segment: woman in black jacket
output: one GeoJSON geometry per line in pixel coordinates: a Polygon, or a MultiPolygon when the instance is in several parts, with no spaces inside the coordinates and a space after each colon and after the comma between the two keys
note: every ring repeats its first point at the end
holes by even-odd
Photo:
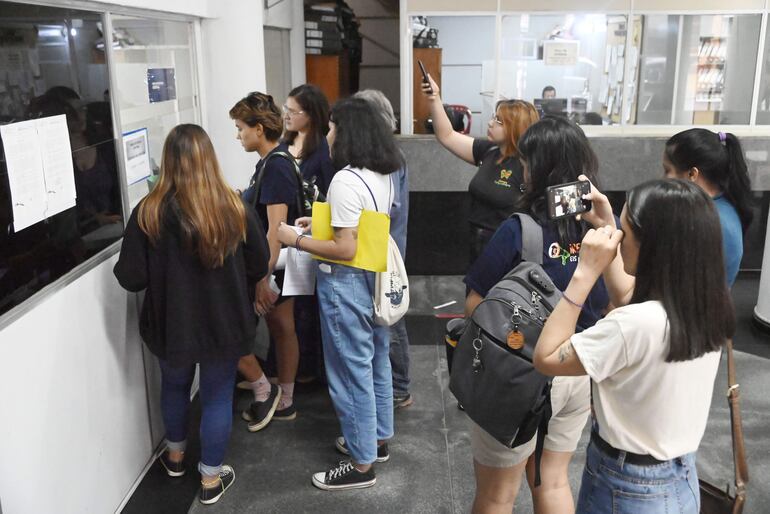
{"type": "Polygon", "coordinates": [[[232,423],[232,399],[238,359],[249,352],[255,336],[256,321],[254,304],[256,283],[266,275],[269,255],[264,232],[256,214],[224,181],[210,140],[204,130],[196,125],[179,125],[170,132],[164,144],[160,177],[153,191],[134,209],[127,225],[120,257],[113,271],[121,285],[131,292],[146,290],[140,320],[140,332],[147,346],[159,359],[162,376],[161,405],[166,432],[167,448],[160,460],[170,477],[177,477],[185,474],[184,457],[191,388],[197,363],[200,367],[201,428],[201,459],[198,468],[202,476],[200,501],[205,504],[215,503],[234,480],[234,470],[223,463],[232,423]]]}

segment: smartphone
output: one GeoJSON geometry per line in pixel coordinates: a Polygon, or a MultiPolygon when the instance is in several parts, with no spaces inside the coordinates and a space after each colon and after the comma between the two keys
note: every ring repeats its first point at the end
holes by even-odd
{"type": "MultiPolygon", "coordinates": [[[[423,77],[422,82],[430,86],[430,81],[429,81],[427,72],[423,64],[419,59],[417,62],[423,77]]],[[[430,94],[433,94],[433,91],[431,87],[430,90],[430,94]]]]}
{"type": "Polygon", "coordinates": [[[551,186],[546,189],[547,214],[549,219],[558,219],[576,215],[591,210],[591,201],[582,199],[583,194],[591,193],[590,181],[577,181],[574,182],[551,186]]]}

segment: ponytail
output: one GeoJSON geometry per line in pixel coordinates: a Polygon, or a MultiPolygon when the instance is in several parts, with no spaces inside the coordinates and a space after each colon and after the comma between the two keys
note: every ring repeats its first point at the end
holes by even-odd
{"type": "Polygon", "coordinates": [[[754,202],[751,189],[750,179],[748,173],[748,169],[739,139],[731,133],[724,133],[724,142],[728,156],[728,174],[723,189],[725,196],[735,208],[741,221],[744,234],[753,219],[753,212],[751,207],[754,202]]]}
{"type": "Polygon", "coordinates": [[[736,136],[730,133],[716,133],[702,128],[692,128],[676,134],[666,142],[665,155],[677,170],[686,171],[696,167],[707,181],[720,189],[726,198],[737,211],[744,234],[753,219],[752,204],[754,203],[747,166],[740,142],[736,136]]]}

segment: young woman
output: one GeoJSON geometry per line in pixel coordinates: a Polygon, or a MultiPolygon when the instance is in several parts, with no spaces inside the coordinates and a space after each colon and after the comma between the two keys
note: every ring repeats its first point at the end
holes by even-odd
{"type": "Polygon", "coordinates": [[[244,201],[255,206],[266,233],[270,250],[269,273],[257,286],[257,313],[265,317],[270,334],[276,346],[279,387],[270,384],[254,356],[248,355],[240,360],[238,369],[252,386],[255,400],[242,414],[252,432],[262,430],[272,419],[283,420],[294,420],[297,414],[293,401],[293,393],[299,358],[299,350],[294,321],[294,298],[285,296],[272,288],[282,289],[284,272],[275,269],[281,247],[277,234],[280,223],[293,223],[299,214],[298,193],[300,186],[287,146],[279,141],[283,127],[282,117],[271,96],[256,91],[237,102],[229,113],[237,128],[237,137],[246,152],[256,152],[261,156],[249,186],[243,193],[244,201]],[[272,274],[275,283],[270,283],[272,274]]]}
{"type": "Polygon", "coordinates": [[[471,248],[470,263],[474,262],[500,224],[509,217],[521,195],[520,188],[523,180],[518,145],[519,139],[529,126],[540,118],[533,104],[520,100],[504,100],[497,103],[494,117],[488,122],[487,139],[475,138],[454,131],[444,109],[438,85],[430,77],[430,87],[423,84],[423,91],[429,99],[434,132],[440,143],[452,153],[464,161],[479,167],[469,186],[471,198],[470,227],[471,248]]]}
{"type": "MultiPolygon", "coordinates": [[[[412,405],[413,399],[410,393],[409,361],[409,341],[406,326],[406,320],[403,318],[390,328],[390,359],[392,370],[394,407],[398,409],[412,405]]],[[[398,247],[402,257],[405,261],[409,204],[409,190],[408,169],[405,163],[393,176],[394,195],[390,215],[390,233],[398,247]]],[[[391,103],[381,91],[372,89],[367,89],[355,93],[354,97],[366,100],[381,114],[387,125],[395,132],[397,125],[396,118],[391,103]]]]}
{"type": "MultiPolygon", "coordinates": [[[[573,378],[558,378],[553,381],[551,396],[553,411],[545,441],[541,464],[541,486],[534,487],[534,458],[530,458],[536,447],[536,436],[528,443],[512,449],[504,446],[478,426],[472,423],[471,438],[477,487],[473,507],[474,514],[510,513],[513,508],[525,467],[536,513],[569,513],[575,510],[568,479],[568,466],[589,414],[589,381],[584,377],[573,378]]],[[[598,168],[597,158],[580,128],[563,118],[546,117],[529,128],[519,141],[519,153],[523,163],[526,188],[519,210],[531,215],[543,230],[543,267],[558,289],[564,290],[578,267],[580,242],[589,227],[573,219],[549,221],[546,215],[545,191],[548,186],[575,181],[583,171],[594,178],[598,168]]],[[[470,315],[490,289],[522,260],[522,228],[518,219],[513,218],[504,222],[496,232],[479,258],[471,267],[465,281],[470,291],[466,300],[466,316],[470,315]]],[[[580,316],[579,326],[583,328],[593,326],[608,308],[608,293],[600,280],[591,290],[580,316]]]]}
{"type": "Polygon", "coordinates": [[[590,376],[593,382],[593,400],[595,419],[578,501],[578,512],[597,514],[615,512],[675,512],[690,514],[699,512],[700,503],[695,454],[705,430],[721,348],[735,330],[735,320],[724,268],[718,212],[708,195],[691,181],[659,180],[643,184],[631,190],[621,216],[622,231],[610,225],[588,232],[583,240],[578,267],[541,334],[534,355],[534,366],[544,374],[560,376],[590,376]],[[601,275],[610,286],[619,267],[636,278],[631,298],[592,327],[576,335],[574,327],[589,292],[601,275]]]}
{"type": "MultiPolygon", "coordinates": [[[[343,436],[336,439],[337,450],[352,457],[325,472],[313,474],[312,483],[323,490],[338,490],[373,486],[376,481],[373,463],[386,461],[389,457],[387,442],[393,435],[393,405],[392,382],[388,343],[388,328],[376,325],[373,318],[374,273],[345,265],[320,262],[318,266],[317,285],[321,317],[323,348],[330,394],[339,418],[343,436]]],[[[329,188],[328,201],[331,207],[331,225],[334,230],[334,239],[324,241],[297,234],[291,226],[282,225],[279,232],[281,242],[324,258],[349,261],[356,255],[359,220],[363,209],[388,213],[393,197],[391,174],[403,166],[391,129],[367,101],[354,98],[339,101],[331,111],[328,136],[333,162],[338,169],[329,188]]],[[[305,217],[298,224],[308,229],[308,221],[305,217]]]]}
{"type": "Polygon", "coordinates": [[[753,201],[749,176],[741,145],[737,137],[730,133],[716,133],[700,128],[693,128],[674,135],[667,141],[663,157],[663,166],[666,177],[691,180],[704,190],[714,200],[720,219],[728,284],[732,286],[736,278],[743,253],[743,237],[754,215],[751,209],[753,201]]]}
{"type": "Polygon", "coordinates": [[[161,405],[168,447],[160,459],[169,476],[178,477],[185,473],[184,458],[191,390],[197,363],[200,368],[199,390],[202,412],[200,425],[201,459],[198,468],[203,478],[199,499],[204,504],[215,503],[234,480],[234,470],[223,463],[232,423],[232,401],[236,367],[239,357],[247,353],[255,334],[254,298],[256,285],[267,273],[268,251],[263,228],[256,215],[224,182],[211,142],[203,129],[195,125],[179,125],[170,132],[164,144],[160,175],[156,187],[134,210],[128,222],[120,255],[114,272],[121,285],[129,291],[146,290],[140,320],[140,332],[147,346],[159,359],[162,377],[161,405]]]}
{"type": "Polygon", "coordinates": [[[309,84],[303,84],[291,90],[283,108],[284,132],[283,141],[288,147],[291,154],[296,158],[305,179],[315,182],[321,192],[326,195],[329,185],[336,170],[331,161],[328,143],[325,136],[328,129],[328,120],[329,106],[328,101],[323,93],[317,86],[309,84]]]}

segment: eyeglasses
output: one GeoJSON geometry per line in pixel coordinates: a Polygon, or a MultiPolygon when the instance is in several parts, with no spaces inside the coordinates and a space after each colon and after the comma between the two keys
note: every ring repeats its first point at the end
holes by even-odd
{"type": "Polygon", "coordinates": [[[299,115],[304,114],[304,111],[300,110],[294,110],[290,108],[286,105],[283,105],[282,108],[284,115],[289,115],[287,116],[293,117],[299,115]]]}
{"type": "Polygon", "coordinates": [[[492,121],[497,124],[502,125],[503,125],[503,121],[501,119],[498,115],[494,115],[492,118],[492,121]]]}

